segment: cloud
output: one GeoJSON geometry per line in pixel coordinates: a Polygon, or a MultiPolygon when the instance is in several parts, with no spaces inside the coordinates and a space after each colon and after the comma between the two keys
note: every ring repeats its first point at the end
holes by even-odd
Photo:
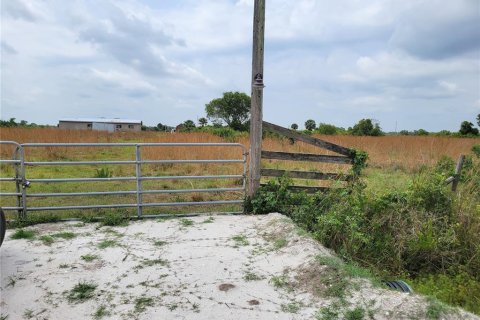
{"type": "Polygon", "coordinates": [[[423,58],[430,59],[439,59],[452,57],[459,54],[468,53],[480,49],[480,27],[479,22],[480,2],[475,0],[459,0],[453,1],[432,0],[428,1],[423,1],[409,9],[400,16],[390,40],[390,44],[394,47],[404,50],[410,54],[423,58]]]}
{"type": "Polygon", "coordinates": [[[102,71],[96,69],[92,69],[91,74],[93,78],[98,79],[108,86],[120,89],[119,91],[122,92],[122,91],[133,97],[140,97],[157,92],[157,88],[155,86],[139,77],[131,73],[128,74],[113,70],[102,71]]]}
{"type": "Polygon", "coordinates": [[[15,19],[22,19],[27,21],[32,22],[36,21],[37,19],[35,15],[32,11],[34,11],[29,5],[20,0],[9,0],[7,1],[2,1],[2,15],[10,16],[15,19]]]}
{"type": "Polygon", "coordinates": [[[13,55],[18,53],[17,50],[5,42],[3,41],[1,41],[1,47],[2,53],[10,54],[13,55]]]}

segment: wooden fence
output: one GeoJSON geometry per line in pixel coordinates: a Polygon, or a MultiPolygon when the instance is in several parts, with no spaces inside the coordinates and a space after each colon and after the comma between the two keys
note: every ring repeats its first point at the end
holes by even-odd
{"type": "MultiPolygon", "coordinates": [[[[303,134],[294,131],[268,122],[263,121],[263,128],[269,131],[286,137],[294,141],[299,141],[324,149],[337,153],[338,155],[325,155],[298,153],[294,153],[270,151],[261,150],[261,158],[266,159],[295,161],[301,161],[318,162],[338,164],[348,164],[352,165],[354,160],[352,150],[326,141],[303,134]]],[[[335,180],[340,181],[350,181],[354,178],[351,174],[337,173],[330,173],[306,171],[291,171],[275,169],[271,169],[261,168],[260,175],[264,177],[278,177],[287,176],[293,179],[335,180]]],[[[301,186],[294,185],[289,188],[298,191],[304,191],[308,193],[314,193],[319,191],[323,191],[330,188],[323,186],[324,187],[301,186]]]]}

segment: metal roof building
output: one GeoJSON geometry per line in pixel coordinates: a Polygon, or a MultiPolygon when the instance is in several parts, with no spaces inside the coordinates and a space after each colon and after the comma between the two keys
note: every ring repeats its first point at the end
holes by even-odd
{"type": "Polygon", "coordinates": [[[58,127],[62,129],[79,130],[95,130],[113,132],[117,131],[130,132],[136,132],[141,131],[142,124],[141,120],[124,119],[116,118],[68,118],[64,119],[60,119],[59,122],[58,127]]]}

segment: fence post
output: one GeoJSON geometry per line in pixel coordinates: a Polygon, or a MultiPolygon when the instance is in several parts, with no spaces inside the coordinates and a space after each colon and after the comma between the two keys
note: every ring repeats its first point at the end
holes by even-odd
{"type": "Polygon", "coordinates": [[[254,8],[253,29],[252,69],[252,78],[251,107],[250,130],[250,160],[249,183],[248,192],[249,196],[253,196],[260,186],[261,147],[262,142],[263,94],[263,90],[264,86],[263,82],[264,56],[264,40],[265,18],[265,0],[255,0],[254,8]]]}
{"type": "Polygon", "coordinates": [[[459,159],[458,160],[455,172],[454,179],[452,185],[452,191],[455,192],[457,188],[460,179],[461,173],[461,172],[465,158],[465,155],[460,155],[459,159]]]}
{"type": "Polygon", "coordinates": [[[142,196],[141,167],[141,160],[140,145],[136,145],[136,177],[137,205],[137,214],[138,218],[142,218],[142,196]]]}

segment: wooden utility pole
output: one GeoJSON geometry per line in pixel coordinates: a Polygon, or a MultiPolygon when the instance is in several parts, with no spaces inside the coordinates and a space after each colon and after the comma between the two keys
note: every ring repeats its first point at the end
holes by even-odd
{"type": "Polygon", "coordinates": [[[265,18],[265,0],[255,0],[254,8],[253,31],[252,73],[252,77],[251,82],[252,86],[251,99],[250,137],[250,167],[248,183],[248,195],[253,196],[258,189],[260,185],[261,153],[262,135],[263,105],[263,90],[264,86],[263,81],[264,57],[264,40],[265,18]]]}

